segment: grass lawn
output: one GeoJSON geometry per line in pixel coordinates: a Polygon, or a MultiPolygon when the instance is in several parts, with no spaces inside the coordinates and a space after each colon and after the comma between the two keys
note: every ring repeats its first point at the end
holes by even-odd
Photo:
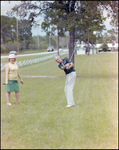
{"type": "MultiPolygon", "coordinates": [[[[85,55],[75,55],[75,68],[77,76],[74,88],[74,100],[76,105],[72,107],[66,108],[65,106],[67,105],[64,90],[65,83],[66,77],[64,71],[60,70],[57,63],[52,59],[35,64],[19,68],[24,84],[19,84],[20,88],[20,100],[24,105],[20,104],[16,104],[15,95],[13,91],[11,94],[11,106],[8,106],[7,104],[4,88],[2,84],[5,80],[5,71],[1,71],[1,148],[4,149],[117,149],[118,147],[118,53],[104,53],[100,54],[94,54],[89,56],[85,55]],[[48,76],[46,77],[39,77],[41,76],[48,76]],[[54,78],[51,76],[55,76],[54,78]]],[[[62,58],[65,56],[61,56],[62,58]]]]}

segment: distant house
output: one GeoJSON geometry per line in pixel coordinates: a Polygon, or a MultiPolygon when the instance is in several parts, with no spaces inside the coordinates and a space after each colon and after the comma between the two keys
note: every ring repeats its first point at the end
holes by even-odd
{"type": "MultiPolygon", "coordinates": [[[[116,50],[118,49],[118,43],[115,43],[113,46],[112,43],[107,43],[107,44],[109,48],[109,50],[113,50],[111,51],[116,50]]],[[[99,50],[100,49],[101,51],[101,48],[102,44],[96,44],[95,47],[96,48],[99,50]]]]}
{"type": "Polygon", "coordinates": [[[114,50],[118,50],[118,43],[115,43],[114,47],[112,44],[113,43],[109,43],[107,44],[109,48],[109,49],[114,50]]]}
{"type": "MultiPolygon", "coordinates": [[[[82,54],[80,55],[84,54],[87,54],[88,52],[88,45],[83,43],[84,44],[77,44],[76,47],[76,54],[78,55],[82,54]]],[[[90,43],[89,44],[89,53],[92,54],[96,54],[97,52],[97,50],[94,45],[94,49],[90,43]]]]}
{"type": "MultiPolygon", "coordinates": [[[[83,44],[85,43],[81,44],[77,43],[79,44],[77,44],[75,50],[76,48],[76,54],[78,55],[82,54],[86,54],[88,51],[88,45],[83,44]]],[[[92,54],[96,54],[96,53],[100,51],[98,50],[103,50],[101,48],[102,44],[98,44],[94,45],[94,49],[90,43],[89,45],[89,53],[92,54]]],[[[118,43],[115,43],[115,45],[112,45],[112,43],[108,43],[107,46],[108,44],[109,50],[113,51],[114,50],[118,50],[118,43]]]]}

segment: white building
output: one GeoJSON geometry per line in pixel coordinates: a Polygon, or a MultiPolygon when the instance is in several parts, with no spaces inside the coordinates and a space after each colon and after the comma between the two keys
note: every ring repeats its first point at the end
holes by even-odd
{"type": "MultiPolygon", "coordinates": [[[[108,44],[109,50],[118,49],[118,43],[115,43],[113,47],[112,43],[108,43],[107,46],[108,44]]],[[[96,44],[95,48],[100,49],[102,48],[99,48],[103,45],[102,44],[96,44]]]]}
{"type": "MultiPolygon", "coordinates": [[[[87,44],[86,46],[83,42],[83,44],[77,44],[76,47],[76,51],[77,55],[84,54],[86,54],[87,49],[86,51],[87,44]]],[[[98,50],[103,50],[101,48],[102,44],[98,44],[94,45],[94,49],[90,43],[89,46],[90,47],[89,50],[90,48],[89,53],[92,54],[96,54],[96,53],[100,51],[98,50]]],[[[116,50],[117,52],[118,48],[118,43],[115,43],[114,47],[112,44],[113,43],[109,43],[107,44],[109,48],[109,50],[114,51],[112,50],[116,50]]]]}
{"type": "MultiPolygon", "coordinates": [[[[88,50],[88,48],[87,50],[88,45],[84,44],[77,44],[76,49],[76,51],[77,55],[84,54],[86,54],[88,50]]],[[[89,52],[91,54],[96,54],[97,52],[97,48],[96,50],[95,45],[93,49],[91,44],[89,44],[89,52]]]]}

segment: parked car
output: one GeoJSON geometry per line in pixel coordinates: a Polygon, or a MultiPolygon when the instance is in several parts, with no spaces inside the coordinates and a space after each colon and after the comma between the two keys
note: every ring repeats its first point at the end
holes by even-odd
{"type": "Polygon", "coordinates": [[[11,51],[10,50],[9,55],[12,54],[17,55],[18,54],[17,51],[11,51]]]}
{"type": "Polygon", "coordinates": [[[50,52],[54,51],[54,48],[55,47],[51,46],[47,48],[47,51],[50,52]]]}
{"type": "Polygon", "coordinates": [[[59,52],[64,50],[60,48],[59,47],[59,52]]]}

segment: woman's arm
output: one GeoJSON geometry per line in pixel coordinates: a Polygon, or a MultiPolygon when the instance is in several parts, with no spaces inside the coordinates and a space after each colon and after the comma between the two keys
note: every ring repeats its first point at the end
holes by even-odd
{"type": "Polygon", "coordinates": [[[9,70],[9,66],[8,63],[5,69],[6,71],[6,86],[8,83],[8,76],[9,70]]]}
{"type": "Polygon", "coordinates": [[[23,80],[22,80],[19,70],[18,72],[18,76],[20,79],[22,84],[23,84],[23,80]]]}

